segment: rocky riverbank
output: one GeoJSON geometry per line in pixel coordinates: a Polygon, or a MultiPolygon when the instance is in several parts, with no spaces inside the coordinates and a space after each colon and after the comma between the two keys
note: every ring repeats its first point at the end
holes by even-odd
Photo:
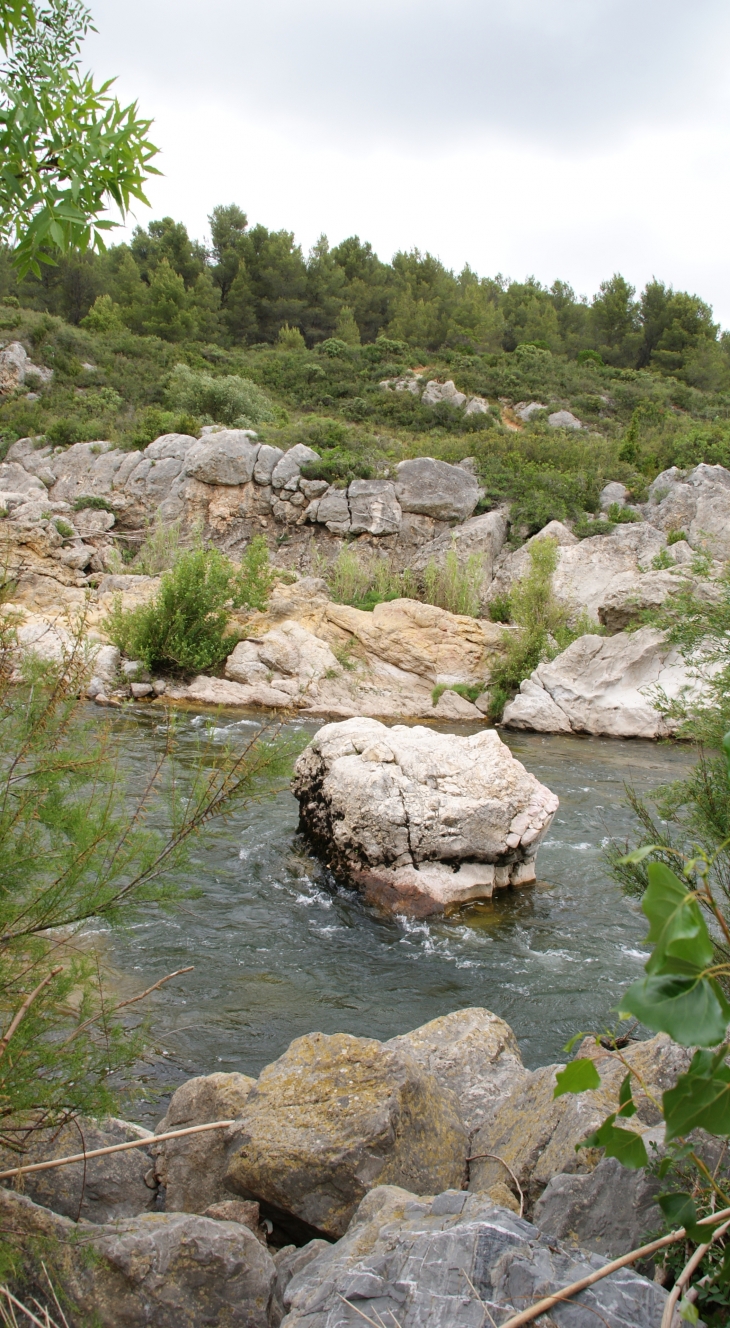
{"type": "Polygon", "coordinates": [[[306,479],[303,469],[317,454],[299,443],[287,452],[259,443],[251,430],[212,430],[199,437],[164,435],[141,452],[120,452],[106,443],[37,448],[30,438],[14,444],[0,468],[0,545],[23,648],[60,659],[74,635],[68,617],[83,615],[89,658],[96,658],[91,695],[115,704],[129,698],[233,707],[295,710],[311,717],[485,721],[491,673],[517,629],[491,620],[490,613],[525,574],[533,541],[549,537],[557,544],[552,590],[581,635],[570,647],[539,664],[504,711],[505,725],[545,732],[660,737],[672,733],[674,722],[653,705],[658,691],[670,702],[703,685],[660,631],[640,625],[642,611],[660,606],[671,595],[686,589],[710,605],[721,600],[730,525],[730,471],[703,463],[685,475],[673,468],[655,479],[644,505],[628,510],[623,485],[606,485],[602,505],[634,518],[624,522],[594,520],[596,532],[584,538],[555,520],[517,549],[510,542],[507,509],[472,515],[482,494],[469,461],[455,466],[425,458],[399,463],[391,480],[353,481],[343,489],[306,479]],[[182,685],[178,679],[149,677],[108,650],[101,624],[117,596],[126,608],[147,601],[158,592],[158,578],[108,572],[118,546],[134,547],[151,520],[180,521],[182,533],[201,530],[205,538],[235,556],[255,534],[265,534],[280,574],[265,612],[239,615],[235,626],[245,637],[231,652],[221,676],[199,676],[182,685]],[[478,560],[482,617],[471,617],[407,598],[378,603],[372,613],[333,601],[323,577],[310,574],[348,540],[353,549],[421,577],[453,555],[461,568],[478,560]]]}
{"type": "MultiPolygon", "coordinates": [[[[124,1122],[82,1122],[50,1139],[38,1135],[27,1160],[79,1152],[79,1131],[87,1150],[144,1134],[144,1147],[25,1177],[24,1193],[0,1188],[3,1221],[23,1254],[24,1289],[44,1294],[36,1251],[43,1248],[62,1289],[79,1312],[105,1328],[225,1324],[233,1328],[321,1328],[392,1315],[402,1326],[467,1328],[505,1321],[511,1313],[631,1248],[660,1220],[655,1198],[660,1182],[575,1146],[616,1106],[625,1067],[588,1039],[578,1053],[598,1061],[602,1087],[579,1097],[552,1098],[558,1065],[527,1071],[509,1026],[487,1010],[460,1010],[386,1042],[340,1034],[300,1037],[255,1080],[241,1074],[217,1074],[190,1080],[178,1089],[153,1134],[124,1122]],[[156,1143],[167,1130],[232,1119],[224,1129],[156,1143]]],[[[659,1328],[666,1294],[658,1282],[624,1268],[580,1295],[570,1308],[554,1310],[555,1323],[588,1328],[598,1315],[613,1328],[659,1328]]],[[[662,1135],[652,1098],[671,1084],[690,1056],[661,1036],[630,1045],[623,1053],[647,1088],[636,1100],[635,1126],[662,1154],[662,1135]]]]}

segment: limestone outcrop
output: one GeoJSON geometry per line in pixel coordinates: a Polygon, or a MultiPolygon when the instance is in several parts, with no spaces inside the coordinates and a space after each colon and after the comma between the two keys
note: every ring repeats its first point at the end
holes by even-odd
{"type": "Polygon", "coordinates": [[[730,559],[730,471],[720,465],[711,465],[702,463],[686,474],[674,466],[658,475],[650,487],[648,502],[644,509],[647,520],[664,532],[683,531],[692,547],[706,551],[711,557],[725,561],[730,559]]]}
{"type": "MultiPolygon", "coordinates": [[[[364,1197],[345,1237],[327,1250],[320,1250],[290,1281],[284,1292],[284,1307],[289,1310],[281,1328],[328,1328],[335,1323],[379,1322],[427,1328],[475,1328],[500,1323],[548,1293],[559,1290],[603,1265],[603,1259],[546,1237],[528,1222],[491,1203],[487,1195],[466,1193],[454,1188],[432,1197],[423,1197],[385,1184],[364,1197]],[[358,1309],[347,1311],[343,1300],[358,1309]]],[[[659,1286],[626,1267],[582,1292],[568,1308],[552,1312],[549,1321],[583,1328],[598,1322],[617,1328],[660,1328],[667,1293],[659,1286]]]]}
{"type": "Polygon", "coordinates": [[[558,799],[516,760],[493,729],[462,738],[421,727],[386,727],[375,720],[359,718],[323,726],[297,761],[292,786],[300,804],[300,827],[329,865],[358,884],[369,898],[395,911],[422,916],[474,899],[491,897],[495,888],[527,884],[535,879],[535,854],[558,806],[558,799]]]}
{"type": "Polygon", "coordinates": [[[673,731],[673,721],[654,707],[652,696],[658,688],[668,700],[695,695],[703,684],[660,630],[648,627],[632,633],[605,637],[589,634],[580,637],[552,661],[539,664],[529,678],[521,683],[519,692],[504,710],[503,723],[508,727],[556,733],[584,732],[596,735],[655,738],[667,736],[673,731]]]}
{"type": "Polygon", "coordinates": [[[407,1050],[348,1035],[315,1033],[294,1040],[284,1055],[262,1072],[243,1109],[240,1120],[240,1145],[228,1165],[227,1185],[238,1194],[259,1201],[261,1213],[300,1239],[305,1234],[342,1237],[361,1198],[377,1184],[399,1184],[423,1193],[462,1184],[469,1143],[455,1095],[438,1083],[407,1050]]]}

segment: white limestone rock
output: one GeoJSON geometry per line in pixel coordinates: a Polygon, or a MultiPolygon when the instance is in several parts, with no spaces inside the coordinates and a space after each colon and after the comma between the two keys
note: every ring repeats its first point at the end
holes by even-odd
{"type": "Polygon", "coordinates": [[[373,719],[355,718],[323,727],[297,760],[292,788],[300,803],[300,825],[328,862],[363,886],[369,896],[397,910],[423,915],[472,898],[490,897],[496,885],[525,884],[534,877],[534,861],[539,843],[557,810],[558,799],[514,758],[493,729],[464,738],[421,727],[387,727],[373,719]]]}
{"type": "Polygon", "coordinates": [[[426,457],[400,462],[397,467],[396,496],[403,511],[422,514],[444,521],[463,521],[472,515],[479,499],[479,488],[477,478],[459,466],[452,466],[445,462],[426,457]]]}
{"type": "Polygon", "coordinates": [[[188,450],[185,461],[185,470],[187,474],[207,484],[232,486],[246,484],[252,480],[260,445],[252,440],[249,430],[230,429],[206,436],[188,450]]]}
{"type": "Polygon", "coordinates": [[[657,738],[669,735],[675,726],[652,705],[652,691],[658,688],[670,699],[695,694],[702,684],[692,673],[677,651],[669,645],[663,632],[647,627],[630,634],[618,634],[609,638],[589,634],[582,636],[552,661],[540,664],[528,680],[521,684],[520,692],[505,708],[503,722],[506,726],[545,732],[579,732],[625,738],[632,737],[657,738]]]}
{"type": "Polygon", "coordinates": [[[719,465],[710,465],[702,463],[686,474],[673,467],[659,475],[650,486],[648,503],[645,508],[647,520],[666,533],[676,529],[684,531],[691,546],[707,552],[711,557],[725,561],[730,559],[730,471],[719,465]]]}
{"type": "Polygon", "coordinates": [[[355,480],[350,483],[347,495],[350,514],[350,529],[353,534],[366,533],[378,536],[396,534],[399,528],[402,516],[402,509],[396,498],[395,487],[391,481],[383,480],[355,480]]]}
{"type": "Polygon", "coordinates": [[[334,534],[347,534],[350,530],[350,512],[346,490],[336,488],[332,485],[317,502],[316,520],[334,534]]]}
{"type": "Polygon", "coordinates": [[[629,492],[626,486],[621,483],[616,481],[612,481],[605,485],[601,492],[599,499],[600,505],[602,511],[607,511],[611,505],[617,504],[621,507],[625,507],[629,492]]]}
{"type": "MultiPolygon", "coordinates": [[[[275,490],[287,488],[295,479],[298,483],[301,473],[301,465],[307,462],[319,460],[321,455],[304,444],[297,444],[285,453],[277,463],[271,474],[271,484],[275,490]]],[[[296,488],[296,483],[291,487],[296,488]]]]}
{"type": "Polygon", "coordinates": [[[421,400],[424,405],[433,406],[442,402],[457,408],[465,405],[467,398],[465,394],[457,390],[453,381],[448,379],[445,383],[441,383],[437,380],[429,380],[423,392],[421,400]]]}
{"type": "Polygon", "coordinates": [[[583,427],[582,422],[568,410],[562,410],[551,413],[548,417],[548,422],[551,428],[564,428],[572,430],[578,430],[583,427]]]}

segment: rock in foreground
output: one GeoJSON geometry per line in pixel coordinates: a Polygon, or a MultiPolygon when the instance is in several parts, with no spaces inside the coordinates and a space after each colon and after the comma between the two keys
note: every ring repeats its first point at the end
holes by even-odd
{"type": "Polygon", "coordinates": [[[424,1193],[462,1184],[469,1140],[461,1120],[457,1097],[429,1074],[407,1050],[348,1035],[315,1033],[295,1040],[284,1055],[263,1070],[240,1115],[240,1146],[229,1166],[226,1180],[230,1189],[261,1204],[261,1212],[298,1241],[316,1235],[342,1237],[359,1202],[375,1184],[397,1184],[424,1193]]]}
{"type": "MultiPolygon", "coordinates": [[[[345,1238],[321,1253],[293,1276],[284,1293],[284,1306],[290,1310],[281,1328],[351,1328],[364,1322],[399,1325],[403,1328],[478,1328],[505,1322],[506,1317],[602,1266],[602,1257],[564,1248],[512,1213],[491,1203],[487,1197],[450,1189],[431,1200],[386,1185],[373,1190],[362,1202],[345,1238]]],[[[540,1320],[567,1328],[587,1328],[599,1323],[614,1328],[659,1328],[666,1299],[666,1291],[626,1267],[601,1281],[540,1320]]]]}
{"type": "Polygon", "coordinates": [[[439,733],[424,727],[386,726],[374,720],[358,718],[324,726],[297,760],[293,789],[300,802],[300,826],[330,866],[352,878],[372,900],[402,913],[423,916],[469,900],[491,897],[495,888],[534,881],[536,850],[558,807],[558,799],[516,760],[493,729],[466,737],[439,733]]]}

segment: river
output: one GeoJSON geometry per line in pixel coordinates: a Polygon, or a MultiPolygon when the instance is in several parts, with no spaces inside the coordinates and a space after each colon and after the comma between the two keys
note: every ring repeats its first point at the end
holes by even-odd
{"type": "MultiPolygon", "coordinates": [[[[622,989],[643,969],[646,923],[635,901],[624,898],[602,865],[601,841],[630,834],[634,818],[622,802],[624,781],[644,792],[687,771],[691,757],[686,748],[642,741],[501,732],[514,754],[560,797],[560,808],[538,854],[538,885],[505,893],[451,917],[417,921],[381,916],[322,869],[297,836],[297,803],[288,790],[231,818],[204,847],[196,846],[191,880],[203,894],[168,914],[149,908],[126,931],[109,937],[110,958],[125,989],[141,990],[167,972],[192,963],[195,969],[157,992],[150,1000],[152,1047],[137,1075],[148,1092],[135,1111],[137,1120],[157,1120],[166,1091],[193,1074],[234,1070],[253,1075],[283,1052],[293,1038],[315,1030],[387,1038],[461,1007],[484,1006],[505,1018],[514,1029],[526,1064],[531,1067],[561,1059],[561,1048],[576,1031],[607,1027],[622,989]]],[[[149,761],[160,713],[140,707],[114,722],[133,771],[149,761]]],[[[217,739],[243,743],[255,732],[255,720],[215,719],[217,739]]],[[[209,716],[185,713],[180,718],[182,744],[191,746],[209,716]]],[[[314,733],[320,725],[293,722],[288,729],[314,733]]],[[[473,732],[468,726],[451,725],[452,732],[473,732]]]]}

